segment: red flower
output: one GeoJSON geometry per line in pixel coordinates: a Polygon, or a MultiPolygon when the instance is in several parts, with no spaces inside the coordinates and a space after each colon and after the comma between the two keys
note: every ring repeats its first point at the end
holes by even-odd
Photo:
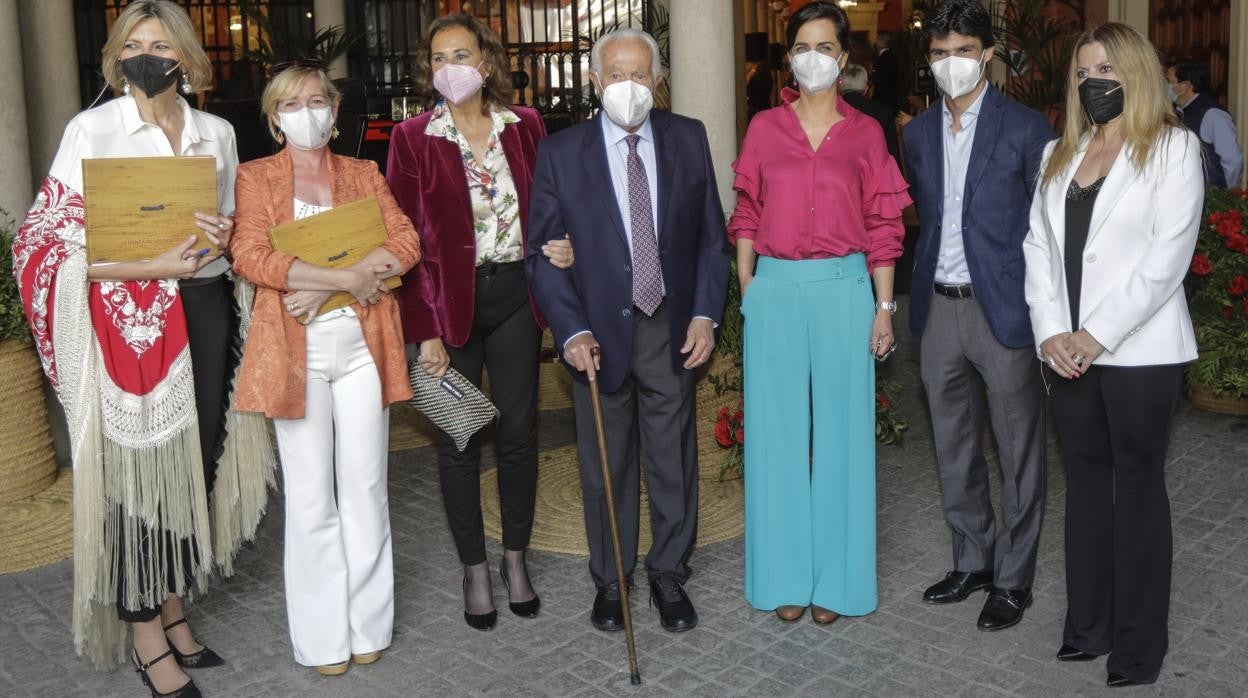
{"type": "Polygon", "coordinates": [[[745,443],[745,437],[744,424],[736,431],[736,443],[743,446],[745,443]]]}
{"type": "Polygon", "coordinates": [[[1234,276],[1228,287],[1228,292],[1233,296],[1243,296],[1248,293],[1248,276],[1241,275],[1234,276]]]}
{"type": "Polygon", "coordinates": [[[734,439],[731,429],[726,421],[719,421],[715,427],[715,435],[716,441],[722,448],[731,448],[734,444],[734,439]]]}
{"type": "Polygon", "coordinates": [[[1241,235],[1237,234],[1226,237],[1226,247],[1231,250],[1243,254],[1248,254],[1248,235],[1241,235]]]}
{"type": "Polygon", "coordinates": [[[721,421],[728,419],[729,415],[729,408],[726,406],[722,406],[717,413],[717,419],[721,421]]]}
{"type": "Polygon", "coordinates": [[[732,416],[732,421],[733,421],[739,424],[743,423],[744,415],[742,410],[738,409],[732,416]]]}
{"type": "Polygon", "coordinates": [[[1201,253],[1197,253],[1193,257],[1190,268],[1192,273],[1198,276],[1205,276],[1209,274],[1213,271],[1213,266],[1207,257],[1201,253]]]}
{"type": "Polygon", "coordinates": [[[877,405],[882,409],[886,410],[890,408],[891,402],[887,395],[882,392],[877,392],[877,405]]]}

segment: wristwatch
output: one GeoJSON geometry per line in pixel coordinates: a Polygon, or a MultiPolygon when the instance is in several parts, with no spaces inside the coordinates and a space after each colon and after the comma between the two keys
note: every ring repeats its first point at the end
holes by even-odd
{"type": "Polygon", "coordinates": [[[895,300],[891,300],[887,301],[880,301],[875,304],[876,310],[888,310],[891,315],[895,315],[897,311],[897,304],[895,300]]]}

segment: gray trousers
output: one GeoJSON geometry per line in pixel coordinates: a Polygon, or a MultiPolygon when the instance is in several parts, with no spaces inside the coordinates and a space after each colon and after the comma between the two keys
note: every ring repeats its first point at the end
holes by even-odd
{"type": "Polygon", "coordinates": [[[994,585],[1007,590],[1031,587],[1044,508],[1046,479],[1044,414],[1039,363],[1032,348],[1007,348],[995,340],[976,298],[953,299],[935,293],[921,343],[921,375],[928,397],[946,521],[951,528],[954,569],[966,572],[994,570],[994,585]],[[989,416],[998,449],[1002,487],[1001,498],[1002,521],[998,527],[990,495],[988,470],[982,447],[985,411],[989,416]]]}
{"type": "MultiPolygon", "coordinates": [[[[634,333],[629,373],[619,391],[600,394],[625,575],[631,575],[636,563],[639,527],[640,471],[644,469],[649,498],[653,542],[644,562],[649,575],[669,574],[683,581],[690,573],[687,563],[696,542],[698,494],[698,471],[695,414],[695,383],[693,370],[672,371],[671,342],[666,303],[650,318],[634,308],[634,333]]],[[[574,381],[573,397],[591,575],[597,587],[617,580],[592,406],[588,386],[574,381]]]]}

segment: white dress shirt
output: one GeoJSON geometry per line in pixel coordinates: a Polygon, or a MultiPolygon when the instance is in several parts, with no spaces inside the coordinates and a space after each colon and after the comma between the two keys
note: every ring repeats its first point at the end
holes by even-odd
{"type": "Polygon", "coordinates": [[[956,134],[952,132],[953,116],[946,99],[942,99],[944,190],[940,250],[934,277],[936,282],[951,285],[971,283],[971,278],[965,255],[962,232],[963,197],[967,174],[978,118],[987,89],[983,87],[978,97],[960,117],[960,129],[956,134]]]}
{"type": "MultiPolygon", "coordinates": [[[[219,117],[194,109],[179,95],[176,100],[183,113],[183,124],[179,152],[175,153],[162,129],[157,125],[144,122],[133,97],[122,96],[93,109],[82,112],[72,119],[66,127],[61,146],[48,174],[79,194],[83,194],[82,175],[82,160],[90,158],[196,156],[209,155],[214,157],[217,175],[219,213],[232,216],[234,209],[234,180],[238,162],[234,131],[231,125],[219,117]]],[[[194,276],[207,278],[229,271],[229,262],[222,256],[205,266],[194,276]]],[[[188,232],[196,229],[191,222],[188,232]]]]}

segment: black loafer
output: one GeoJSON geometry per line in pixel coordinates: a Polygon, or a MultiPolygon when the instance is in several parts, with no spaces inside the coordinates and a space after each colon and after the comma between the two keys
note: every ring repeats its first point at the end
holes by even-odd
{"type": "Polygon", "coordinates": [[[624,629],[623,612],[619,586],[618,582],[612,582],[606,586],[598,587],[590,618],[592,626],[601,631],[612,632],[624,629]]]}
{"type": "Polygon", "coordinates": [[[1074,647],[1068,644],[1063,644],[1056,655],[1058,660],[1070,662],[1081,661],[1089,661],[1095,659],[1098,655],[1085,652],[1074,647]]]}
{"type": "Polygon", "coordinates": [[[928,588],[923,595],[923,600],[928,603],[935,604],[945,604],[963,601],[973,592],[990,587],[993,580],[993,570],[987,570],[972,572],[964,572],[955,570],[946,574],[945,578],[928,588]]]}
{"type": "Polygon", "coordinates": [[[1142,682],[1135,681],[1125,676],[1111,672],[1108,673],[1106,685],[1109,687],[1126,687],[1139,685],[1143,685],[1142,682]]]}
{"type": "Polygon", "coordinates": [[[672,632],[683,632],[696,627],[698,620],[696,611],[682,585],[676,578],[666,575],[657,575],[650,578],[651,604],[658,607],[661,625],[666,630],[672,632]]]}
{"type": "Polygon", "coordinates": [[[1032,604],[1032,595],[1029,589],[1010,590],[993,587],[979,617],[977,625],[980,630],[989,631],[995,631],[1012,627],[1021,621],[1025,609],[1032,604]]]}

